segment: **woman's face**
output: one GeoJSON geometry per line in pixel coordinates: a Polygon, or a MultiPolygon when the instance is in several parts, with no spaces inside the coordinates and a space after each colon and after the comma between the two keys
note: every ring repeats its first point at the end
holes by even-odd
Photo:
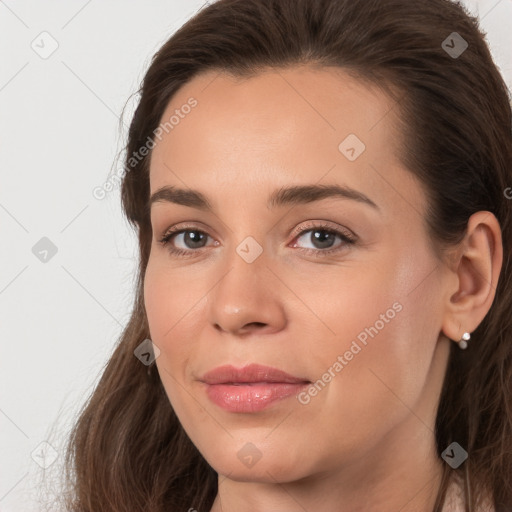
{"type": "Polygon", "coordinates": [[[190,438],[216,471],[238,481],[291,481],[348,467],[366,471],[394,449],[405,458],[422,443],[432,448],[435,413],[450,343],[442,334],[444,267],[436,260],[425,229],[426,200],[423,188],[394,156],[399,137],[392,124],[397,106],[390,98],[337,70],[300,68],[267,72],[245,81],[212,72],[197,77],[180,89],[161,118],[166,127],[157,132],[150,167],[151,195],[166,186],[174,189],[151,204],[153,239],[145,280],[145,301],[152,342],[161,350],[156,364],[170,402],[190,438]],[[311,384],[269,384],[261,374],[257,385],[209,385],[201,381],[205,373],[229,364],[239,369],[253,363],[276,368],[311,384]],[[159,242],[171,229],[180,230],[164,245],[159,242]],[[207,198],[207,208],[190,191],[207,198]]]}

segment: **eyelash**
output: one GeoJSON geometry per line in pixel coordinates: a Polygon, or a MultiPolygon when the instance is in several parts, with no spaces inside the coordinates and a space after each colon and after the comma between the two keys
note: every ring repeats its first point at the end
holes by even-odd
{"type": "MultiPolygon", "coordinates": [[[[313,254],[318,257],[327,256],[342,250],[347,246],[354,245],[357,239],[347,233],[335,229],[324,224],[315,224],[294,234],[294,240],[306,233],[312,231],[322,231],[330,234],[339,236],[344,243],[334,248],[325,250],[319,249],[298,248],[298,250],[307,254],[313,254]]],[[[164,236],[157,241],[163,246],[168,246],[172,237],[187,232],[192,231],[210,236],[205,232],[193,226],[186,226],[179,229],[172,228],[164,234],[164,236]]],[[[169,246],[168,251],[175,256],[193,257],[204,248],[187,250],[179,249],[169,246]]]]}

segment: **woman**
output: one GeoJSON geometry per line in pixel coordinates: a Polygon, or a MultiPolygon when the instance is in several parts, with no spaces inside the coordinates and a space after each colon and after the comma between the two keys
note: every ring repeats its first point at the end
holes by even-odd
{"type": "Polygon", "coordinates": [[[384,511],[512,511],[512,291],[510,186],[512,182],[511,110],[506,86],[493,61],[477,23],[460,5],[446,0],[221,0],[196,13],[156,54],[140,88],[140,101],[130,127],[122,189],[123,208],[139,236],[140,262],[136,299],[131,319],[94,393],[82,411],[72,434],[67,458],[70,486],[66,510],[85,511],[384,511]]]}

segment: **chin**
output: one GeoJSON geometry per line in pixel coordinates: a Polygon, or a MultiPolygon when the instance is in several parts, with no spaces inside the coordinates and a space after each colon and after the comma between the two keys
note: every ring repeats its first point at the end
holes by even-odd
{"type": "Polygon", "coordinates": [[[246,455],[251,453],[252,448],[249,446],[244,446],[241,450],[233,451],[233,456],[226,456],[231,450],[222,450],[222,452],[217,454],[210,454],[207,459],[208,462],[218,474],[225,475],[231,480],[242,482],[259,482],[263,483],[288,482],[299,480],[305,476],[304,466],[300,466],[289,457],[286,461],[282,455],[273,451],[266,457],[263,453],[258,460],[255,450],[253,460],[250,459],[251,455],[246,455]]]}

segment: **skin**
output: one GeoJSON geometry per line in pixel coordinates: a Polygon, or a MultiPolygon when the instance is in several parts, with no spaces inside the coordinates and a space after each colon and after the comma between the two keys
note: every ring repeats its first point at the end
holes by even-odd
{"type": "Polygon", "coordinates": [[[193,95],[199,104],[154,147],[150,167],[151,194],[167,184],[202,191],[214,207],[213,213],[163,201],[152,204],[153,241],[145,279],[145,301],[152,341],[161,351],[155,362],[170,401],[188,435],[219,476],[219,491],[211,512],[258,511],[408,512],[432,510],[444,462],[436,456],[434,430],[436,410],[452,341],[474,331],[491,306],[502,261],[500,225],[490,212],[479,212],[470,218],[467,236],[444,263],[435,256],[425,225],[426,198],[422,185],[398,161],[393,99],[339,70],[304,67],[267,71],[245,81],[211,71],[196,77],[178,91],[161,119],[166,120],[193,95]],[[207,371],[226,363],[240,367],[255,361],[316,382],[369,326],[373,326],[396,302],[403,306],[361,349],[307,405],[292,396],[256,414],[229,413],[210,401],[197,379],[207,371]],[[342,184],[362,192],[378,205],[379,210],[354,200],[335,198],[269,210],[266,199],[276,188],[304,184],[342,184]],[[319,220],[338,230],[351,230],[359,239],[351,246],[335,235],[332,244],[341,251],[321,256],[326,249],[311,237],[319,220]],[[157,241],[171,228],[185,222],[208,235],[202,244],[190,245],[181,233],[166,248],[157,241]],[[356,134],[367,148],[352,162],[337,147],[350,134],[356,134]],[[235,250],[248,235],[254,238],[264,251],[249,264],[235,250]],[[248,442],[256,446],[262,457],[251,467],[244,465],[236,455],[248,442]],[[194,252],[191,257],[172,256],[170,246],[194,252]],[[304,233],[293,236],[292,230],[298,226],[304,233]]]}

